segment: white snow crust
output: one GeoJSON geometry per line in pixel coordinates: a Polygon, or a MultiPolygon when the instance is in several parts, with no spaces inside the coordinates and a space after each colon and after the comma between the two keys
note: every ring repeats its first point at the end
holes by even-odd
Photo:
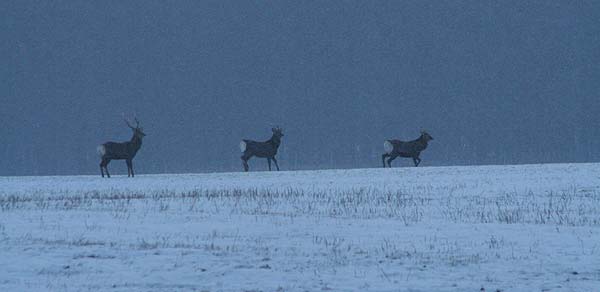
{"type": "Polygon", "coordinates": [[[139,175],[132,179],[122,176],[104,179],[99,176],[0,177],[0,291],[481,291],[596,291],[600,285],[600,164],[549,164],[544,165],[441,167],[232,173],[139,175]]]}

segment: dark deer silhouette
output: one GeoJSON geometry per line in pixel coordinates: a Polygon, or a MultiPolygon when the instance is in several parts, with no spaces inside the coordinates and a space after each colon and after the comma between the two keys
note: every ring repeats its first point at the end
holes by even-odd
{"type": "Polygon", "coordinates": [[[271,171],[271,160],[273,160],[278,171],[279,171],[279,168],[277,160],[275,156],[281,143],[281,139],[284,135],[281,128],[277,127],[272,129],[273,134],[270,139],[264,142],[259,142],[251,140],[245,140],[245,139],[240,142],[240,149],[243,154],[241,158],[243,162],[243,166],[245,171],[249,171],[248,161],[251,157],[256,156],[262,158],[267,158],[269,171],[271,171]]]}
{"type": "Polygon", "coordinates": [[[418,139],[410,141],[390,140],[386,140],[384,143],[384,148],[385,152],[382,156],[383,167],[386,168],[386,163],[385,159],[388,158],[387,162],[387,166],[391,168],[391,162],[398,157],[412,158],[416,168],[420,164],[421,160],[419,157],[421,152],[427,148],[429,140],[430,141],[434,139],[425,131],[421,131],[421,135],[418,139]]]}
{"type": "Polygon", "coordinates": [[[128,168],[128,177],[134,177],[134,173],[132,161],[135,156],[142,145],[142,138],[146,135],[140,125],[139,121],[135,117],[136,127],[132,126],[126,118],[125,121],[129,128],[133,129],[133,135],[130,141],[126,142],[107,142],[97,147],[98,152],[101,156],[100,168],[102,177],[104,177],[105,170],[107,177],[110,177],[107,167],[111,160],[125,160],[128,168]]]}

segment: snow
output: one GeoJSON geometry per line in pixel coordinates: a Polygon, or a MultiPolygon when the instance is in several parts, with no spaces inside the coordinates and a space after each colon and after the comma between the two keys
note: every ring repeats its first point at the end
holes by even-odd
{"type": "Polygon", "coordinates": [[[41,177],[0,177],[0,291],[84,291],[88,290],[133,291],[481,291],[594,291],[600,287],[600,164],[548,164],[543,165],[444,167],[194,174],[139,175],[132,179],[122,176],[105,179],[95,176],[41,177]]]}

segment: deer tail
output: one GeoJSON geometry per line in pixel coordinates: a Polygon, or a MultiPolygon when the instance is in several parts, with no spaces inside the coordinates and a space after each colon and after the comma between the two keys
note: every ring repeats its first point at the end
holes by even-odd
{"type": "Polygon", "coordinates": [[[239,145],[240,149],[242,153],[246,151],[247,145],[247,143],[243,140],[242,140],[239,145]]]}
{"type": "Polygon", "coordinates": [[[106,149],[104,145],[100,145],[96,148],[97,150],[97,151],[100,156],[104,156],[106,153],[106,149]]]}
{"type": "Polygon", "coordinates": [[[387,139],[384,143],[384,149],[385,153],[389,154],[392,153],[393,149],[394,149],[393,144],[388,140],[387,139]]]}

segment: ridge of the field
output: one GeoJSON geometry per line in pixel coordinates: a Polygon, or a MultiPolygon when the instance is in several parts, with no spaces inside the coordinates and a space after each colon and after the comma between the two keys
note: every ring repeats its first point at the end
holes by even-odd
{"type": "Polygon", "coordinates": [[[383,190],[403,190],[426,187],[434,189],[456,185],[466,189],[476,189],[485,185],[485,191],[519,191],[553,189],[568,189],[575,186],[595,188],[600,178],[600,163],[566,163],[562,164],[485,165],[463,166],[411,167],[383,168],[339,169],[285,171],[272,171],[205,173],[159,174],[141,174],[132,179],[122,175],[116,175],[109,179],[94,175],[56,176],[10,176],[0,177],[0,196],[17,192],[22,193],[35,191],[62,192],[117,190],[137,191],[162,190],[187,191],[191,190],[238,189],[266,189],[341,190],[365,188],[383,190]]]}

